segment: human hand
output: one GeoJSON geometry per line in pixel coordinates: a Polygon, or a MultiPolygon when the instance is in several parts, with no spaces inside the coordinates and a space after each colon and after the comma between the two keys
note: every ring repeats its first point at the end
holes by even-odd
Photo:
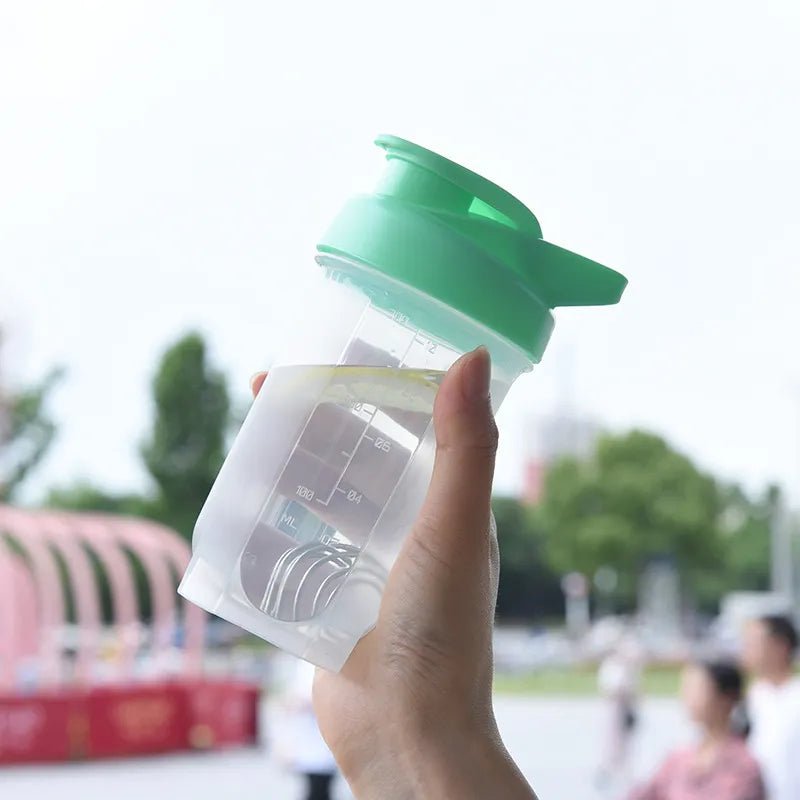
{"type": "MultiPolygon", "coordinates": [[[[408,800],[416,798],[535,800],[534,794],[501,743],[492,708],[492,630],[499,572],[498,547],[490,503],[497,437],[489,396],[491,366],[488,351],[481,348],[458,359],[445,376],[436,398],[433,415],[437,444],[433,476],[425,502],[388,577],[376,627],[362,638],[339,674],[317,669],[313,700],[320,729],[358,800],[408,800]]],[[[252,380],[255,394],[264,381],[264,373],[252,380]]]]}

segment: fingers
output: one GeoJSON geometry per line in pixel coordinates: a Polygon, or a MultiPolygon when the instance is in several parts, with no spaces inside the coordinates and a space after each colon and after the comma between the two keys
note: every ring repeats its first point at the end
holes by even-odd
{"type": "MultiPolygon", "coordinates": [[[[432,481],[420,517],[424,526],[443,531],[436,539],[441,539],[449,534],[463,542],[462,532],[476,526],[487,531],[497,438],[497,430],[492,413],[490,398],[491,360],[487,349],[480,347],[460,358],[448,371],[437,394],[433,415],[437,447],[432,481]]],[[[251,390],[254,396],[258,394],[267,376],[267,372],[256,372],[251,379],[251,390]]]]}
{"type": "Polygon", "coordinates": [[[250,385],[251,391],[254,397],[258,394],[267,376],[267,372],[257,372],[251,377],[250,381],[250,385]]]}
{"type": "Polygon", "coordinates": [[[438,392],[434,408],[434,424],[437,448],[432,479],[420,517],[426,529],[436,531],[437,547],[460,546],[464,544],[464,537],[473,531],[485,534],[489,527],[491,493],[497,443],[497,430],[492,412],[489,392],[491,372],[490,356],[486,348],[479,348],[458,360],[448,372],[438,392]]]}

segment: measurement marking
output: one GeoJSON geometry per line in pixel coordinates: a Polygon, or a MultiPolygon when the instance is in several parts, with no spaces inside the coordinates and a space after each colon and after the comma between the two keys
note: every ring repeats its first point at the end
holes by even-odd
{"type": "Polygon", "coordinates": [[[398,367],[402,368],[405,364],[406,359],[414,344],[419,330],[417,329],[413,334],[405,351],[399,362],[398,367]]]}
{"type": "Polygon", "coordinates": [[[337,486],[334,491],[337,492],[344,493],[342,494],[347,494],[347,491],[337,486]]]}
{"type": "Polygon", "coordinates": [[[291,515],[284,513],[281,518],[280,523],[285,524],[291,529],[295,531],[297,530],[296,521],[295,517],[291,515]]]}
{"type": "Polygon", "coordinates": [[[341,449],[340,454],[346,457],[350,457],[352,455],[351,453],[347,451],[342,450],[341,449]]]}
{"type": "Polygon", "coordinates": [[[339,485],[344,477],[358,449],[378,411],[378,407],[374,406],[366,423],[358,439],[352,452],[347,461],[336,482],[334,491],[331,492],[324,505],[326,505],[330,502],[334,495],[335,491],[339,490],[339,485]]]}
{"type": "Polygon", "coordinates": [[[362,438],[370,441],[374,441],[374,437],[372,437],[368,435],[365,434],[362,438]]]}
{"type": "Polygon", "coordinates": [[[330,495],[327,500],[323,500],[319,498],[316,498],[316,502],[320,503],[321,505],[326,506],[328,505],[331,498],[330,499],[330,495]]]}
{"type": "Polygon", "coordinates": [[[350,502],[360,504],[363,498],[363,494],[358,492],[354,489],[350,489],[346,495],[346,499],[350,502]]]}

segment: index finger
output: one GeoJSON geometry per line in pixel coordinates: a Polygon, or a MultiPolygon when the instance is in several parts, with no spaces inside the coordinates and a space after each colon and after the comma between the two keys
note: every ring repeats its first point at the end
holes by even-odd
{"type": "Polygon", "coordinates": [[[261,372],[258,372],[253,375],[250,380],[250,385],[251,391],[254,397],[258,394],[268,374],[265,370],[261,372]]]}

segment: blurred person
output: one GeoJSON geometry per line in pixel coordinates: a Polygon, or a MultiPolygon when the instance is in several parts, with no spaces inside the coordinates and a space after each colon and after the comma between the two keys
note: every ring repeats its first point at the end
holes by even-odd
{"type": "Polygon", "coordinates": [[[798,632],[787,616],[767,615],[747,623],[743,640],[743,660],[753,679],[748,695],[748,710],[752,725],[751,747],[761,766],[770,800],[800,800],[800,681],[793,673],[794,656],[798,646],[798,632]]]}
{"type": "MultiPolygon", "coordinates": [[[[314,708],[323,734],[357,800],[407,800],[411,798],[457,798],[461,800],[536,800],[534,793],[505,748],[497,726],[492,703],[492,637],[499,569],[497,536],[490,506],[497,437],[489,393],[491,368],[488,350],[482,347],[461,357],[448,371],[438,391],[433,414],[436,448],[434,469],[424,504],[405,540],[386,584],[376,625],[356,646],[339,674],[318,670],[314,684],[314,708]]],[[[253,390],[257,392],[264,380],[264,373],[253,378],[253,390]]]]}
{"type": "Polygon", "coordinates": [[[641,662],[638,645],[630,635],[623,635],[601,663],[598,672],[598,687],[607,704],[606,752],[596,781],[600,788],[616,785],[628,786],[631,745],[639,719],[639,687],[641,671],[641,662]]]}
{"type": "Polygon", "coordinates": [[[314,676],[314,666],[298,659],[284,697],[284,709],[286,716],[286,724],[280,733],[279,748],[282,758],[292,770],[302,777],[306,785],[303,800],[332,800],[331,790],[337,771],[336,763],[319,730],[312,702],[312,688],[314,676]]]}
{"type": "Polygon", "coordinates": [[[700,738],[695,745],[675,752],[668,757],[649,783],[633,792],[629,800],[766,800],[764,788],[758,763],[748,749],[743,737],[745,732],[736,713],[742,700],[744,679],[739,669],[734,663],[718,661],[691,664],[684,669],[681,686],[681,700],[690,719],[700,728],[700,738]]]}

